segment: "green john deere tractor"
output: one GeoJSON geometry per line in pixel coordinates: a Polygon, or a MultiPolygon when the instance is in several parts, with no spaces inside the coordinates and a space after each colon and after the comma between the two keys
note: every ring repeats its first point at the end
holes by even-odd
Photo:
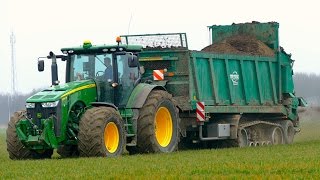
{"type": "MultiPolygon", "coordinates": [[[[114,156],[121,155],[126,147],[130,153],[157,152],[171,152],[177,148],[178,140],[178,119],[177,109],[170,94],[166,92],[162,86],[145,83],[141,83],[141,73],[143,69],[139,67],[138,58],[138,53],[142,50],[142,46],[136,45],[123,45],[119,43],[121,39],[117,39],[118,45],[92,46],[91,42],[85,41],[82,47],[65,48],[61,49],[64,55],[55,55],[52,51],[46,58],[52,60],[51,70],[52,76],[52,86],[28,98],[26,104],[26,110],[15,112],[9,121],[7,132],[7,148],[10,159],[43,158],[50,158],[55,148],[62,157],[87,156],[114,156]],[[66,83],[59,86],[57,68],[57,58],[66,62],[66,83]],[[137,125],[138,119],[140,123],[137,125]]],[[[44,71],[44,58],[38,58],[38,71],[44,71]]]]}

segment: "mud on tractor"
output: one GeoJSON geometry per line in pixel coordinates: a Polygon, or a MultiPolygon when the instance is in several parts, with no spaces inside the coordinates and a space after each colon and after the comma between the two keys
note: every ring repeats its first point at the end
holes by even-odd
{"type": "MultiPolygon", "coordinates": [[[[213,45],[224,43],[232,36],[249,36],[266,45],[272,54],[255,54],[218,52],[219,47],[211,51],[189,51],[186,33],[135,35],[127,35],[117,38],[117,44],[94,46],[88,40],[80,47],[61,48],[63,55],[55,55],[52,51],[45,59],[51,59],[52,85],[27,99],[26,110],[15,112],[9,122],[7,132],[7,148],[10,159],[41,158],[50,158],[55,148],[62,157],[83,156],[117,156],[123,154],[125,149],[130,153],[172,152],[180,148],[188,148],[200,145],[212,146],[218,142],[223,142],[233,146],[252,146],[272,144],[292,143],[294,135],[298,127],[297,107],[304,104],[304,100],[295,96],[292,78],[292,58],[278,45],[278,23],[247,23],[228,26],[210,26],[213,45]],[[60,84],[58,80],[57,59],[66,62],[66,84],[60,84]]],[[[39,58],[38,63],[38,71],[44,71],[44,59],[39,58]]]]}

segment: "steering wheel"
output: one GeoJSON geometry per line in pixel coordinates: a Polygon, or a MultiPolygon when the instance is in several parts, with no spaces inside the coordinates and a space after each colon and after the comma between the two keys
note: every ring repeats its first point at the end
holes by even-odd
{"type": "Polygon", "coordinates": [[[102,73],[101,77],[104,73],[104,71],[97,71],[96,73],[96,77],[100,77],[100,75],[98,74],[102,73]]]}

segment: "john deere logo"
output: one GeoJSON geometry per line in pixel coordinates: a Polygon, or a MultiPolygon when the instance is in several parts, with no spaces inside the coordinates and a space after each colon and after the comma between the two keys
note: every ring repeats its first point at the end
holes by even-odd
{"type": "Polygon", "coordinates": [[[231,75],[230,73],[230,78],[233,84],[234,85],[238,85],[239,77],[239,76],[237,72],[238,71],[234,71],[231,75]]]}
{"type": "Polygon", "coordinates": [[[37,113],[36,115],[39,120],[42,116],[42,114],[41,113],[37,113]]]}

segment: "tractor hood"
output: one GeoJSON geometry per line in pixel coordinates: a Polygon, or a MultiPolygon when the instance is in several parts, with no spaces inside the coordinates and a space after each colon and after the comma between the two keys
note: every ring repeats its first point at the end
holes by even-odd
{"type": "Polygon", "coordinates": [[[27,103],[44,102],[53,102],[57,101],[62,98],[84,89],[91,88],[96,86],[95,82],[92,80],[84,80],[80,81],[76,81],[67,83],[66,84],[53,86],[43,90],[42,91],[37,93],[30,97],[26,100],[27,103]]]}

